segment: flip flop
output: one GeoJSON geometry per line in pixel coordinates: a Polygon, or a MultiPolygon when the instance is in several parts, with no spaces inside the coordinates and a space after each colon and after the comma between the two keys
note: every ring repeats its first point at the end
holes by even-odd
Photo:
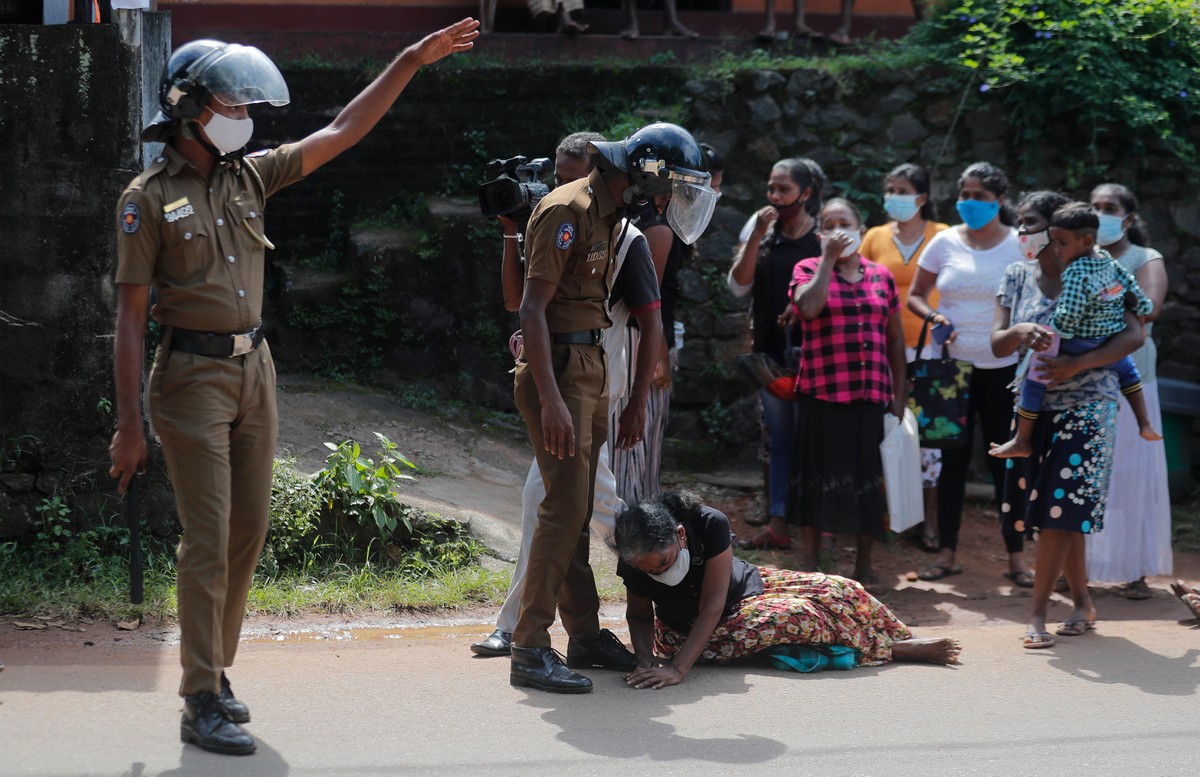
{"type": "Polygon", "coordinates": [[[1200,593],[1186,584],[1181,578],[1171,583],[1170,587],[1172,591],[1178,598],[1182,599],[1185,595],[1190,594],[1194,595],[1200,593]]]}
{"type": "Polygon", "coordinates": [[[1133,600],[1144,600],[1152,597],[1152,592],[1144,580],[1136,580],[1125,585],[1122,590],[1122,594],[1126,599],[1133,600]]]}
{"type": "Polygon", "coordinates": [[[936,535],[923,534],[918,536],[918,544],[920,548],[927,552],[938,552],[940,549],[940,538],[936,535]]]}
{"type": "Polygon", "coordinates": [[[918,579],[925,581],[936,581],[950,576],[959,574],[963,571],[961,566],[954,564],[949,566],[934,563],[918,571],[918,579]]]}
{"type": "Polygon", "coordinates": [[[1095,629],[1096,621],[1090,621],[1082,619],[1063,622],[1055,633],[1061,636],[1080,636],[1091,630],[1095,629]]]}
{"type": "Polygon", "coordinates": [[[1019,571],[1008,570],[1003,573],[1003,577],[1012,582],[1015,586],[1023,588],[1032,588],[1034,585],[1034,579],[1032,574],[1026,570],[1017,570],[1019,571]]]}
{"type": "Polygon", "coordinates": [[[1023,645],[1025,649],[1040,649],[1053,647],[1055,644],[1055,638],[1046,631],[1033,632],[1035,631],[1027,631],[1023,641],[1023,645]]]}
{"type": "Polygon", "coordinates": [[[1179,598],[1189,609],[1197,620],[1200,620],[1200,594],[1190,593],[1186,593],[1179,598]]]}

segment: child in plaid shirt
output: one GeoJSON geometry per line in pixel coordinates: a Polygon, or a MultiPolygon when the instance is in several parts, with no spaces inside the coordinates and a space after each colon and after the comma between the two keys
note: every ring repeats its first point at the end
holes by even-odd
{"type": "MultiPolygon", "coordinates": [[[[1062,288],[1050,323],[1061,338],[1059,353],[1078,355],[1094,349],[1125,328],[1124,314],[1127,307],[1137,315],[1144,316],[1152,312],[1153,304],[1144,294],[1134,277],[1095,243],[1099,220],[1089,205],[1076,201],[1059,208],[1050,219],[1049,235],[1057,255],[1066,265],[1061,278],[1062,288]]],[[[1004,444],[992,444],[990,454],[1000,458],[1019,458],[1031,455],[1031,438],[1046,389],[1046,384],[1035,377],[1032,362],[1023,383],[1017,410],[1017,428],[1015,436],[1004,444]]],[[[1117,373],[1121,388],[1137,418],[1141,437],[1148,440],[1160,440],[1161,436],[1151,425],[1147,416],[1140,375],[1131,358],[1127,356],[1107,367],[1117,373]]]]}

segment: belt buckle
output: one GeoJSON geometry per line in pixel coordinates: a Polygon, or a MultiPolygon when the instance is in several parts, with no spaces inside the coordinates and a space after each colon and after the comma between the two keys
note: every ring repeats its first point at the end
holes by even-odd
{"type": "Polygon", "coordinates": [[[250,333],[232,335],[233,345],[230,357],[235,357],[247,354],[254,350],[253,335],[250,333]]]}
{"type": "Polygon", "coordinates": [[[593,332],[593,345],[601,346],[604,344],[606,337],[607,329],[595,329],[593,332]]]}

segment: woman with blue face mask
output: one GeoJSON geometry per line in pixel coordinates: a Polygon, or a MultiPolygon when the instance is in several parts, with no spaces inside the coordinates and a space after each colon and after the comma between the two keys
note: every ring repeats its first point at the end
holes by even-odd
{"type": "Polygon", "coordinates": [[[627,588],[627,619],[638,668],[624,678],[631,687],[656,689],[681,683],[697,662],[725,664],[783,645],[844,646],[857,650],[857,665],[870,666],[897,660],[945,664],[956,663],[961,647],[954,638],[913,639],[910,631],[892,612],[855,581],[838,576],[759,567],[733,556],[729,523],[724,513],[702,504],[696,494],[685,491],[668,491],[619,513],[610,543],[619,556],[617,571],[627,588]]]}
{"type": "MultiPolygon", "coordinates": [[[[1007,439],[1013,410],[1012,394],[1007,387],[1014,377],[1017,363],[1016,355],[994,356],[990,343],[996,296],[1009,264],[1024,260],[1012,212],[1005,202],[1009,182],[1003,171],[987,162],[977,162],[966,168],[959,178],[956,208],[963,223],[935,235],[918,260],[918,274],[909,291],[908,309],[931,325],[953,326],[946,342],[954,358],[973,363],[964,447],[944,456],[937,497],[939,549],[933,563],[917,571],[921,580],[938,580],[963,571],[955,560],[968,470],[974,447],[974,419],[978,416],[986,442],[1007,439]],[[941,296],[936,308],[930,303],[933,291],[941,296]]],[[[1009,563],[1004,576],[1020,587],[1030,587],[1034,579],[1023,554],[1023,537],[1016,531],[1003,535],[1009,563]]],[[[998,506],[1002,496],[1004,462],[987,456],[998,506]]]]}
{"type": "MultiPolygon", "coordinates": [[[[947,224],[937,221],[928,172],[918,165],[905,162],[888,173],[884,181],[883,207],[891,221],[869,229],[864,236],[860,251],[862,256],[887,268],[894,277],[897,291],[903,301],[917,275],[919,257],[935,235],[948,228],[947,224]]],[[[939,546],[936,512],[936,488],[942,465],[941,451],[937,449],[921,449],[922,484],[924,495],[925,521],[918,539],[920,545],[925,551],[938,552],[939,546]]],[[[905,307],[901,315],[907,358],[911,362],[915,356],[923,321],[905,307]]],[[[933,346],[930,342],[922,355],[927,359],[933,346]]],[[[937,305],[936,290],[929,301],[937,305]]]]}
{"type": "MultiPolygon", "coordinates": [[[[1086,538],[1087,572],[1092,583],[1125,583],[1121,593],[1129,599],[1147,599],[1152,595],[1144,577],[1172,574],[1171,518],[1164,442],[1142,440],[1128,403],[1118,403],[1116,442],[1104,520],[1105,532],[1086,538]]],[[[1101,220],[1096,242],[1133,275],[1155,307],[1145,320],[1146,343],[1131,355],[1143,380],[1143,394],[1151,422],[1161,425],[1156,367],[1157,352],[1151,334],[1153,321],[1160,315],[1167,288],[1167,276],[1162,254],[1148,246],[1138,211],[1137,199],[1127,187],[1114,183],[1104,183],[1093,190],[1089,201],[1101,220]]]]}

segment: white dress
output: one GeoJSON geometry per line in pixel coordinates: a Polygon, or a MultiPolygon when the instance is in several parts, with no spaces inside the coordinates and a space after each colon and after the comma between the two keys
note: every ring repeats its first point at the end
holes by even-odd
{"type": "MultiPolygon", "coordinates": [[[[1173,570],[1171,543],[1171,517],[1165,448],[1163,441],[1149,442],[1140,437],[1136,419],[1126,400],[1122,399],[1119,404],[1114,457],[1102,532],[1086,537],[1086,562],[1089,581],[1093,583],[1127,583],[1145,576],[1171,575],[1173,570]]],[[[1154,428],[1161,432],[1162,425],[1155,368],[1156,350],[1148,324],[1146,344],[1133,355],[1143,381],[1143,394],[1149,418],[1154,428]]],[[[1149,261],[1163,260],[1159,252],[1133,245],[1118,261],[1134,275],[1149,261]]]]}

